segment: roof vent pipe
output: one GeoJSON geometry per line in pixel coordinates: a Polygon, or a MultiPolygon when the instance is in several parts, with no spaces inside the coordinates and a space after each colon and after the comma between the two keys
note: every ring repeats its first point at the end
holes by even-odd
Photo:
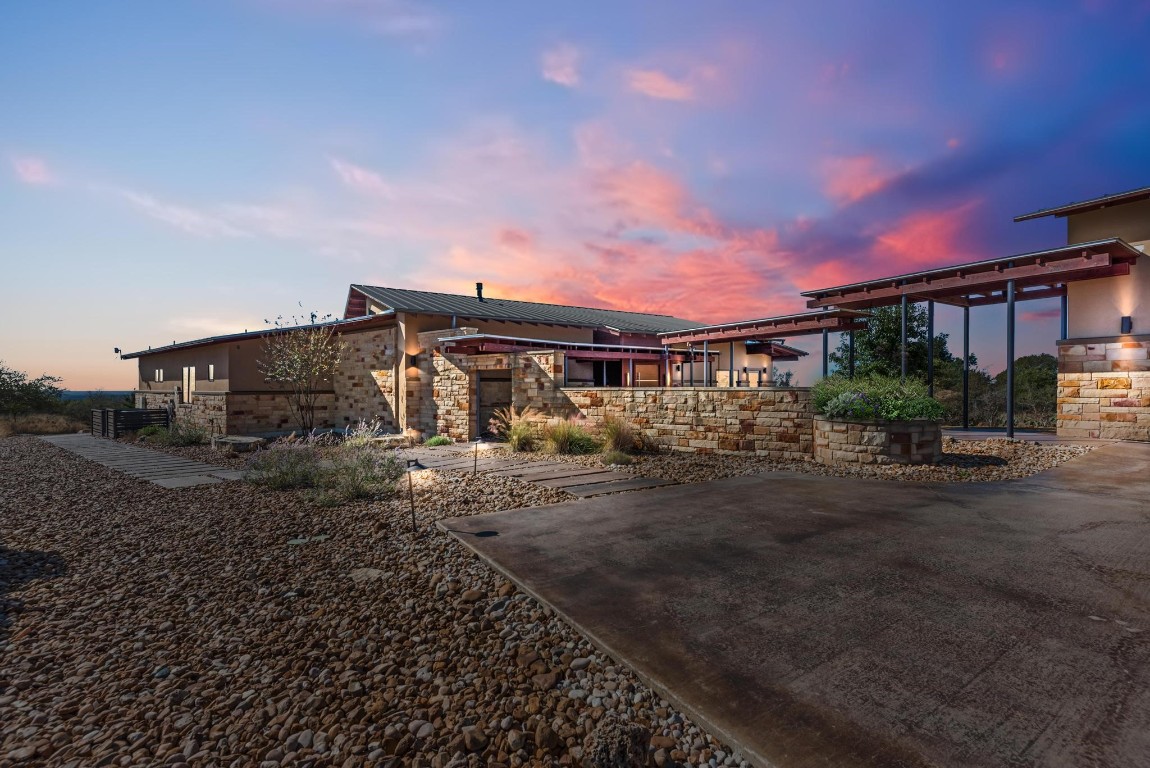
{"type": "Polygon", "coordinates": [[[476,282],[476,291],[477,297],[479,301],[484,301],[483,294],[483,282],[476,282]]]}

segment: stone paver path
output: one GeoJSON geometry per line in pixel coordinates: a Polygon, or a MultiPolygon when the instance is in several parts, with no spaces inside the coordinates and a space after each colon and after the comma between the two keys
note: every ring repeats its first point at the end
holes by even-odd
{"type": "Polygon", "coordinates": [[[429,469],[469,471],[474,468],[478,471],[517,479],[542,486],[561,489],[581,498],[600,496],[624,491],[639,490],[675,484],[669,480],[642,477],[629,473],[614,471],[604,468],[591,468],[559,461],[542,461],[520,458],[512,454],[491,455],[490,450],[482,450],[475,456],[473,447],[452,446],[406,448],[402,453],[406,458],[419,460],[422,465],[429,469]]]}
{"type": "Polygon", "coordinates": [[[125,444],[111,440],[93,437],[89,434],[72,434],[42,437],[45,441],[127,475],[148,481],[166,488],[182,488],[240,479],[243,475],[242,471],[227,469],[170,455],[149,449],[125,444]]]}

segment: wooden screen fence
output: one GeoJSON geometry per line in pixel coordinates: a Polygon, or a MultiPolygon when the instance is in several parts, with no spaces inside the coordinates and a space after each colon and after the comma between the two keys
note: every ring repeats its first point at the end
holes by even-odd
{"type": "Polygon", "coordinates": [[[168,409],[92,409],[91,434],[96,437],[115,439],[128,432],[138,430],[146,426],[161,426],[166,428],[170,427],[170,415],[168,409]]]}

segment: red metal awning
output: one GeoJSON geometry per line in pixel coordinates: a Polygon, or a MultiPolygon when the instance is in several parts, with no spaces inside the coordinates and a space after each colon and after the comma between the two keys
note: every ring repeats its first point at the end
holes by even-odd
{"type": "MultiPolygon", "coordinates": [[[[841,332],[862,329],[869,313],[846,309],[831,309],[753,320],[736,321],[686,330],[661,333],[658,338],[665,344],[692,344],[706,342],[758,341],[768,342],[775,339],[818,333],[825,330],[829,332],[841,332]]],[[[795,353],[806,354],[791,348],[785,348],[795,353]]]]}

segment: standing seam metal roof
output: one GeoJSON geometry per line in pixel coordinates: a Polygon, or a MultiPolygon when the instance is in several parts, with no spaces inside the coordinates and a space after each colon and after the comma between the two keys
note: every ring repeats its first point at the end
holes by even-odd
{"type": "Polygon", "coordinates": [[[486,297],[481,301],[477,296],[459,295],[362,285],[351,285],[351,290],[360,292],[373,302],[399,312],[435,314],[487,320],[501,320],[585,327],[603,327],[629,333],[657,333],[701,327],[700,322],[664,315],[511,300],[486,297]]]}

